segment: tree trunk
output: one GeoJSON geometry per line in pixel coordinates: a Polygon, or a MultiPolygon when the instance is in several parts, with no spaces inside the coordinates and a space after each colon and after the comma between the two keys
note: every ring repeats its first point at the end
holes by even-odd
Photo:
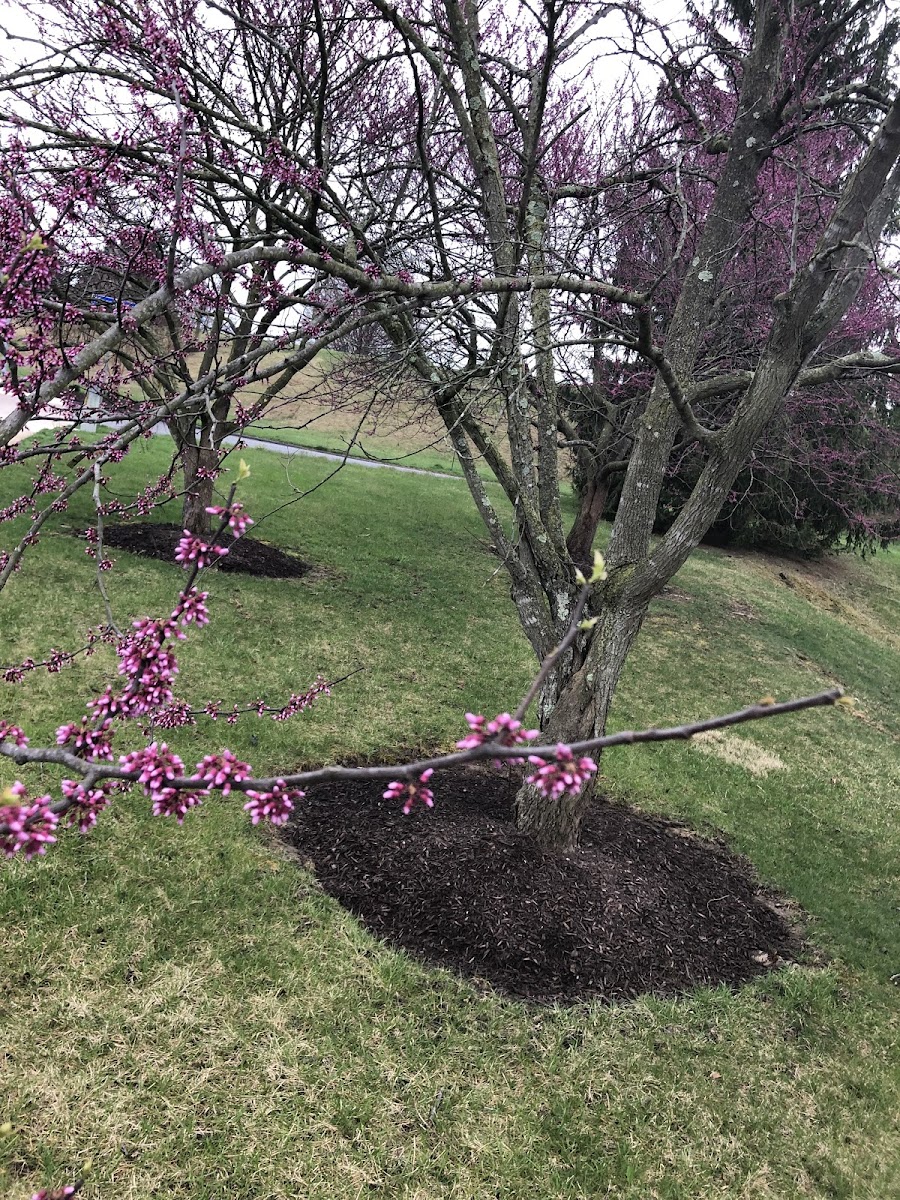
{"type": "Polygon", "coordinates": [[[585,484],[579,498],[579,509],[573,525],[567,538],[567,548],[572,559],[576,565],[583,569],[590,564],[592,549],[598,526],[603,514],[608,493],[608,483],[591,477],[585,484]]]}
{"type": "MultiPolygon", "coordinates": [[[[542,741],[568,743],[602,735],[605,731],[609,708],[628,653],[642,624],[646,606],[628,605],[605,608],[584,662],[565,686],[544,730],[542,741]]],[[[554,800],[548,799],[532,786],[524,784],[516,797],[516,819],[519,830],[535,837],[543,849],[559,853],[569,853],[577,847],[582,824],[595,790],[590,784],[575,796],[566,794],[554,800]]]]}
{"type": "Polygon", "coordinates": [[[212,473],[218,463],[218,457],[214,449],[186,444],[182,449],[182,459],[185,488],[183,500],[183,527],[193,534],[202,537],[208,536],[211,528],[210,516],[205,509],[213,503],[214,480],[212,473]]]}

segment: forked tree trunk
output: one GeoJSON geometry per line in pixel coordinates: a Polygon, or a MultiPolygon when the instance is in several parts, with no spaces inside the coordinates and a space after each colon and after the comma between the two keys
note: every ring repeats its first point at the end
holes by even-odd
{"type": "MultiPolygon", "coordinates": [[[[546,725],[541,740],[546,743],[579,741],[604,734],[610,705],[629,651],[641,627],[647,607],[610,607],[602,613],[593,641],[583,664],[563,689],[546,725]]],[[[577,847],[582,823],[592,801],[594,789],[590,784],[576,796],[566,795],[553,800],[547,798],[530,785],[524,784],[516,797],[516,820],[519,830],[534,836],[542,847],[550,852],[569,853],[577,847]]]]}
{"type": "Polygon", "coordinates": [[[214,478],[205,472],[212,472],[218,463],[218,457],[214,449],[189,445],[184,445],[182,449],[182,459],[185,489],[183,500],[183,527],[199,537],[206,537],[210,533],[211,525],[210,516],[205,509],[213,503],[214,478]]]}

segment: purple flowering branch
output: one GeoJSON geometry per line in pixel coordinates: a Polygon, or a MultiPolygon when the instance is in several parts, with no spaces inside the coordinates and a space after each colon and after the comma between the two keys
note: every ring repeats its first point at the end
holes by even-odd
{"type": "Polygon", "coordinates": [[[50,674],[56,674],[65,667],[71,665],[79,655],[91,656],[96,652],[98,643],[113,643],[116,639],[114,631],[107,626],[100,626],[95,629],[89,629],[87,634],[88,640],[87,644],[73,651],[51,650],[45,659],[37,661],[29,657],[18,663],[0,667],[0,677],[6,683],[16,683],[21,681],[29,671],[44,669],[50,674]]]}
{"type": "Polygon", "coordinates": [[[176,701],[173,705],[152,716],[149,723],[152,728],[170,728],[196,724],[196,718],[204,716],[215,722],[222,716],[227,724],[232,725],[243,715],[254,713],[260,718],[266,716],[276,721],[284,721],[308,708],[319,695],[328,696],[333,688],[366,669],[361,666],[336,679],[328,680],[320,674],[305,692],[292,694],[284,705],[270,705],[261,699],[242,705],[235,704],[228,710],[222,701],[212,701],[199,708],[192,708],[189,704],[176,701]]]}
{"type": "MultiPolygon", "coordinates": [[[[763,719],[836,704],[844,694],[840,688],[834,688],[807,696],[776,703],[758,703],[733,712],[675,726],[628,730],[571,743],[567,746],[546,744],[530,747],[530,759],[538,758],[544,761],[568,761],[569,756],[618,746],[689,739],[698,734],[763,719]]],[[[398,775],[410,779],[427,771],[441,770],[491,759],[521,761],[521,751],[514,747],[486,741],[473,748],[410,762],[368,767],[331,766],[266,778],[248,777],[233,781],[230,790],[264,792],[277,786],[295,788],[305,785],[344,780],[395,780],[398,775]]],[[[75,754],[57,747],[32,748],[9,741],[0,741],[0,753],[20,765],[40,763],[58,765],[96,781],[106,780],[138,782],[142,771],[136,768],[87,762],[75,754]]],[[[198,776],[173,775],[166,778],[166,786],[175,789],[197,789],[198,776]]],[[[64,801],[50,806],[57,815],[67,811],[71,805],[64,801]]],[[[7,826],[0,822],[0,837],[8,832],[7,826]]],[[[3,737],[9,731],[1,727],[3,737]]]]}

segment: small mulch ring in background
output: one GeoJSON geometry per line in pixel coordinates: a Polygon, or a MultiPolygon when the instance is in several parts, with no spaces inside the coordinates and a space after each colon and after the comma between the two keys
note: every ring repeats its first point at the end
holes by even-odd
{"type": "MultiPolygon", "coordinates": [[[[224,572],[242,572],[258,577],[281,578],[301,578],[312,569],[309,564],[277,547],[247,536],[235,540],[227,531],[220,543],[228,546],[230,552],[212,565],[224,572]]],[[[172,563],[183,532],[182,526],[169,523],[144,522],[121,524],[104,527],[104,548],[114,548],[172,563]]]]}
{"type": "Polygon", "coordinates": [[[703,840],[683,826],[612,803],[596,803],[587,821],[580,850],[570,858],[547,854],[512,826],[515,784],[500,774],[459,770],[435,777],[436,809],[403,815],[396,801],[383,800],[384,782],[343,782],[312,786],[284,834],[303,860],[311,862],[324,889],[363,921],[370,931],[407,951],[515,997],[542,1002],[623,1001],[647,992],[670,996],[702,985],[738,985],[799,953],[799,939],[760,888],[750,865],[718,843],[703,840]]]}

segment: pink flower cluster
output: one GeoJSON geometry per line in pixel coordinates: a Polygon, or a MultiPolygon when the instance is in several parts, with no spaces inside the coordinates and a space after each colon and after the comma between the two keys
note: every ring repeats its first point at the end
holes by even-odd
{"type": "MultiPolygon", "coordinates": [[[[319,675],[311,686],[304,693],[292,693],[284,707],[276,708],[269,706],[262,698],[243,707],[234,704],[232,710],[223,716],[227,724],[236,724],[242,714],[255,712],[258,717],[268,716],[275,721],[285,721],[309,708],[319,695],[331,695],[331,687],[324,677],[319,675]]],[[[153,723],[160,725],[193,724],[195,713],[189,707],[176,704],[155,718],[153,723]],[[184,719],[178,719],[183,708],[184,719]]],[[[215,722],[223,715],[223,701],[210,701],[203,708],[203,713],[215,722]]]]}
{"type": "Polygon", "coordinates": [[[171,475],[163,474],[154,484],[148,485],[143,492],[138,495],[135,502],[132,506],[139,515],[144,516],[149,515],[158,504],[175,497],[175,493],[171,486],[171,475]]]}
{"type": "Polygon", "coordinates": [[[570,748],[562,743],[556,746],[556,759],[549,762],[535,755],[530,755],[528,761],[539,768],[535,773],[527,777],[527,782],[533,785],[545,796],[550,799],[556,799],[566,793],[577,795],[590,777],[598,768],[594,760],[588,757],[582,757],[576,760],[570,748]]]}
{"type": "Polygon", "coordinates": [[[210,506],[205,509],[208,514],[222,517],[228,514],[228,524],[235,539],[241,537],[254,522],[244,510],[242,503],[233,503],[230,507],[218,506],[210,506]]]}
{"type": "Polygon", "coordinates": [[[211,786],[220,789],[224,795],[230,794],[232,781],[240,781],[247,778],[251,775],[251,768],[248,764],[237,759],[233,753],[227,749],[216,755],[206,755],[198,765],[196,774],[211,786]]]}
{"type": "Polygon", "coordinates": [[[129,717],[150,716],[174,704],[173,685],[179,668],[174,653],[165,643],[170,639],[184,640],[183,628],[192,623],[200,626],[208,623],[207,594],[192,588],[182,593],[171,616],[164,620],[140,619],[132,623],[136,632],[121,642],[117,649],[119,661],[118,672],[129,680],[125,692],[115,695],[110,687],[93,702],[92,715],[95,720],[107,720],[112,717],[129,717]]]}
{"type": "MultiPolygon", "coordinates": [[[[315,700],[320,695],[330,695],[330,688],[324,677],[320,675],[309,689],[303,693],[291,695],[287,703],[282,708],[274,710],[266,709],[273,721],[284,721],[306,710],[315,700]]],[[[258,715],[264,715],[261,711],[258,715]]]]}
{"type": "Polygon", "coordinates": [[[433,774],[433,769],[426,769],[419,777],[419,781],[391,781],[383,794],[383,798],[389,800],[404,798],[403,813],[408,815],[417,802],[428,808],[432,808],[434,804],[434,796],[432,790],[426,785],[433,774]]]}
{"type": "Polygon", "coordinates": [[[206,603],[208,596],[208,592],[198,592],[196,588],[192,588],[180,595],[178,605],[171,615],[170,622],[180,622],[185,626],[194,622],[199,628],[209,623],[209,615],[206,603]]]}
{"type": "Polygon", "coordinates": [[[164,788],[157,792],[150,793],[152,800],[152,811],[154,816],[175,816],[178,824],[182,824],[187,813],[190,809],[201,804],[208,791],[194,791],[170,788],[164,788]]]}
{"type": "Polygon", "coordinates": [[[49,653],[48,657],[44,664],[49,675],[59,673],[66,666],[70,665],[74,660],[74,654],[53,649],[49,653]]]}
{"type": "Polygon", "coordinates": [[[180,757],[169,750],[166,744],[153,742],[143,749],[119,757],[119,763],[125,770],[138,772],[138,780],[143,786],[145,794],[151,799],[153,814],[159,816],[174,816],[181,825],[187,812],[201,803],[210,788],[192,789],[171,787],[171,783],[176,778],[185,776],[184,764],[180,757]]]}
{"type": "MultiPolygon", "coordinates": [[[[539,736],[539,730],[523,730],[522,723],[507,713],[500,714],[489,722],[480,714],[465,713],[471,731],[467,736],[456,743],[457,747],[464,750],[473,749],[485,743],[494,743],[506,747],[522,744],[539,736]]],[[[494,767],[501,767],[504,762],[517,765],[523,762],[523,758],[514,757],[505,759],[493,759],[494,767]]]]}
{"type": "MultiPolygon", "coordinates": [[[[14,666],[0,667],[0,676],[6,683],[20,683],[27,673],[43,667],[50,674],[58,673],[63,667],[71,665],[77,654],[83,653],[88,658],[96,652],[97,645],[102,642],[113,643],[116,639],[115,633],[107,626],[99,626],[95,629],[89,629],[87,633],[88,644],[77,652],[66,652],[52,649],[45,660],[36,663],[31,657],[14,666]]],[[[0,567],[2,567],[2,555],[0,555],[0,567]]]]}
{"type": "Polygon", "coordinates": [[[69,811],[67,817],[67,827],[78,826],[79,832],[86,833],[92,829],[97,821],[98,814],[108,807],[111,797],[108,789],[114,785],[107,783],[104,787],[87,789],[81,784],[64,778],[61,782],[61,791],[64,798],[72,803],[73,807],[69,811]]]}
{"type": "Polygon", "coordinates": [[[150,716],[149,722],[150,728],[169,729],[196,725],[194,714],[189,703],[175,700],[172,704],[150,716]]]}
{"type": "Polygon", "coordinates": [[[24,748],[28,745],[28,738],[19,726],[0,718],[0,741],[7,741],[24,748]]]}
{"type": "Polygon", "coordinates": [[[74,1185],[67,1185],[53,1189],[44,1189],[32,1194],[31,1200],[67,1200],[67,1198],[75,1194],[76,1189],[74,1185]]]}
{"type": "Polygon", "coordinates": [[[199,569],[203,569],[218,558],[223,557],[229,553],[228,548],[215,545],[209,545],[188,530],[184,530],[184,534],[180,541],[176,552],[175,559],[186,567],[194,565],[199,569]]]}
{"type": "Polygon", "coordinates": [[[20,802],[0,807],[0,851],[8,858],[21,852],[27,860],[46,853],[47,846],[57,841],[53,834],[58,822],[58,817],[52,810],[50,796],[46,795],[29,802],[25,786],[17,780],[9,789],[10,797],[20,802]]]}
{"type": "Polygon", "coordinates": [[[87,717],[83,717],[79,725],[73,722],[59,727],[56,732],[56,740],[58,745],[69,748],[76,754],[90,761],[97,761],[101,759],[112,760],[113,756],[111,747],[111,743],[114,733],[111,728],[112,723],[108,718],[95,727],[90,724],[87,717]]]}
{"type": "MultiPolygon", "coordinates": [[[[262,165],[261,179],[272,179],[280,183],[292,186],[304,186],[307,182],[307,172],[301,165],[296,162],[278,139],[272,138],[267,145],[262,165]]],[[[302,253],[302,245],[297,253],[302,253]]]]}
{"type": "Polygon", "coordinates": [[[170,636],[181,637],[177,622],[172,620],[158,621],[142,618],[132,623],[137,632],[121,642],[117,651],[120,660],[118,670],[129,682],[125,692],[117,698],[118,708],[111,707],[108,713],[103,712],[103,696],[95,702],[94,716],[115,715],[143,716],[173,701],[172,685],[179,669],[175,653],[164,644],[170,636]]]}
{"type": "Polygon", "coordinates": [[[295,803],[304,797],[305,793],[299,789],[288,789],[283,780],[277,779],[270,790],[261,792],[250,790],[246,793],[249,798],[243,809],[250,813],[252,822],[255,826],[262,820],[267,820],[274,825],[282,825],[288,820],[295,803]]]}
{"type": "Polygon", "coordinates": [[[172,780],[185,774],[183,761],[178,755],[170,751],[165,743],[157,744],[155,741],[143,749],[131,752],[119,758],[120,765],[127,771],[138,771],[138,780],[150,795],[166,788],[172,780]]]}

